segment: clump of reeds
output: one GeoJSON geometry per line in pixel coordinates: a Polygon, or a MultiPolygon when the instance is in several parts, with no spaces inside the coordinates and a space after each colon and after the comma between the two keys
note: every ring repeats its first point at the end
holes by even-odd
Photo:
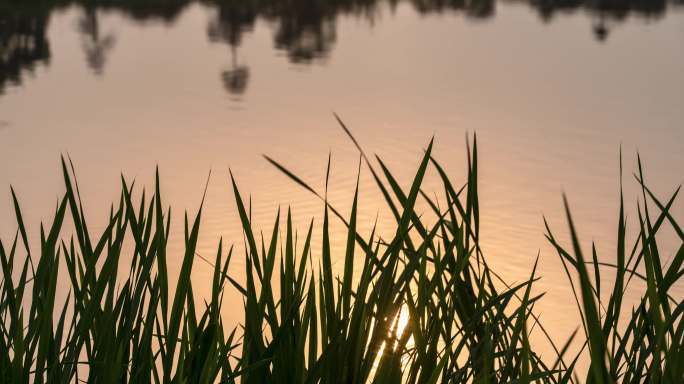
{"type": "Polygon", "coordinates": [[[638,222],[637,240],[630,249],[626,239],[627,226],[622,189],[622,162],[620,162],[620,202],[615,263],[601,261],[593,244],[591,259],[587,259],[583,254],[566,199],[564,199],[572,245],[571,252],[562,247],[545,222],[547,231],[546,237],[557,250],[571,285],[582,319],[582,326],[586,337],[582,349],[587,348],[589,352],[590,366],[585,378],[586,383],[678,383],[684,381],[684,323],[681,316],[684,311],[684,297],[673,295],[673,286],[682,280],[684,256],[684,233],[672,215],[670,210],[679,192],[679,186],[666,203],[661,202],[645,184],[642,165],[639,157],[638,172],[635,177],[641,188],[642,198],[637,212],[638,222]],[[657,241],[658,235],[666,224],[670,225],[682,242],[667,265],[661,258],[657,241]],[[629,284],[634,279],[642,280],[646,286],[646,290],[633,308],[624,308],[623,304],[629,284]],[[614,269],[615,279],[606,303],[602,298],[601,267],[614,269]],[[651,215],[648,204],[657,208],[657,214],[651,215]],[[578,287],[573,282],[571,270],[577,275],[578,287]],[[621,318],[626,325],[621,326],[621,318]]]}
{"type": "Polygon", "coordinates": [[[666,268],[660,259],[655,235],[668,222],[683,241],[684,235],[669,211],[676,194],[663,205],[645,185],[639,168],[644,201],[639,213],[639,239],[629,253],[625,241],[626,224],[621,204],[616,263],[602,263],[594,251],[590,261],[584,258],[568,211],[573,251],[565,251],[550,231],[546,234],[560,254],[581,311],[586,347],[575,356],[567,356],[569,340],[549,362],[542,360],[529,341],[533,326],[547,333],[534,314],[534,305],[543,297],[531,289],[537,278],[535,266],[526,282],[509,287],[491,270],[479,245],[479,207],[477,187],[477,143],[467,151],[468,176],[463,185],[455,185],[432,156],[430,142],[410,187],[404,190],[379,158],[377,170],[360,151],[397,224],[393,236],[381,239],[374,229],[367,236],[357,231],[358,186],[348,216],[339,212],[321,195],[277,162],[269,160],[295,181],[323,199],[322,244],[312,244],[313,221],[300,247],[289,210],[283,224],[278,214],[271,237],[258,239],[235,181],[231,180],[245,237],[244,274],[239,280],[227,274],[233,251],[218,245],[210,294],[200,306],[195,303],[191,278],[202,210],[191,220],[185,215],[185,251],[180,272],[172,283],[166,263],[171,211],[163,206],[157,173],[154,195],[148,200],[144,192],[134,198],[134,188],[123,179],[120,201],[112,207],[106,229],[94,238],[87,226],[72,168],[62,161],[66,190],[51,224],[40,228],[40,254],[32,254],[17,197],[12,193],[18,230],[12,242],[0,244],[1,279],[0,314],[0,381],[11,383],[45,382],[304,383],[379,383],[531,382],[562,383],[578,381],[575,364],[587,348],[591,363],[586,382],[682,382],[684,375],[682,300],[671,297],[670,290],[683,274],[684,244],[666,268]],[[223,292],[227,289],[237,289],[244,298],[244,320],[239,324],[225,324],[221,316],[223,292]],[[645,280],[647,289],[638,306],[628,312],[621,304],[628,284],[634,278],[645,280]],[[429,167],[437,171],[444,189],[445,201],[436,201],[420,189],[429,167]],[[332,255],[330,220],[342,220],[347,230],[344,254],[332,255]],[[601,266],[615,269],[616,277],[608,303],[601,302],[601,266]],[[418,199],[425,200],[437,219],[430,223],[415,211],[418,199]],[[68,281],[69,293],[63,304],[55,304],[57,281],[68,281]],[[333,274],[332,259],[344,260],[342,274],[333,274]],[[73,237],[63,224],[68,214],[73,222],[73,237]],[[656,216],[649,214],[647,198],[659,209],[656,216]],[[320,247],[320,259],[312,260],[312,247],[320,247]],[[121,261],[125,260],[128,274],[119,274],[121,261]],[[133,241],[132,251],[127,253],[124,241],[133,241]],[[619,326],[621,317],[628,317],[627,326],[619,326]]]}

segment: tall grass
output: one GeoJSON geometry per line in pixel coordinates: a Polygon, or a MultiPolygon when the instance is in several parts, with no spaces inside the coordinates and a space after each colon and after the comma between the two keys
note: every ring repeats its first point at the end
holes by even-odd
{"type": "Polygon", "coordinates": [[[467,180],[456,186],[432,155],[430,142],[409,188],[402,187],[379,157],[374,165],[358,147],[396,223],[393,235],[382,239],[374,228],[368,235],[358,232],[358,181],[350,212],[342,213],[328,203],[326,190],[319,193],[274,159],[266,159],[323,202],[322,243],[312,242],[313,221],[302,240],[297,238],[290,213],[276,217],[271,236],[258,236],[235,179],[230,177],[245,238],[243,256],[220,243],[212,261],[196,254],[202,207],[194,217],[185,216],[185,251],[178,276],[169,275],[167,247],[172,211],[163,205],[157,172],[154,194],[149,198],[122,178],[120,201],[112,206],[105,230],[95,237],[88,228],[71,163],[61,160],[66,191],[49,225],[40,226],[39,254],[32,254],[29,239],[16,194],[11,192],[18,230],[12,241],[0,241],[2,272],[0,304],[0,381],[11,383],[45,382],[150,383],[369,383],[542,382],[546,383],[683,382],[684,376],[682,301],[669,293],[683,273],[684,243],[666,268],[655,239],[662,227],[669,224],[684,241],[684,234],[669,212],[677,193],[663,203],[645,186],[640,164],[637,179],[643,191],[638,217],[638,241],[629,249],[625,239],[627,230],[623,203],[620,208],[616,263],[601,262],[594,248],[590,259],[584,258],[568,208],[571,248],[567,251],[547,226],[547,237],[559,253],[582,315],[584,336],[576,339],[583,346],[578,354],[569,355],[570,340],[554,347],[556,355],[542,359],[529,340],[532,329],[548,334],[533,312],[543,295],[533,291],[537,264],[526,281],[510,287],[491,269],[480,247],[477,142],[467,148],[467,180]],[[196,304],[190,277],[195,262],[207,262],[214,266],[210,297],[196,304]],[[225,290],[237,289],[244,302],[244,319],[238,324],[224,324],[221,315],[225,290]],[[645,280],[647,288],[637,306],[628,312],[621,304],[632,279],[645,280]],[[445,198],[440,202],[420,190],[429,167],[440,176],[445,198]],[[330,222],[338,219],[346,226],[344,254],[332,254],[330,222]],[[601,269],[612,268],[616,277],[607,302],[602,301],[601,269]],[[426,202],[437,219],[429,221],[415,212],[418,200],[426,202]],[[231,277],[228,270],[232,257],[244,257],[244,271],[231,277]],[[58,280],[70,288],[66,301],[56,303],[58,280]],[[576,370],[579,357],[587,355],[591,363],[587,373],[576,370]],[[342,273],[333,272],[333,260],[342,260],[342,273]]]}

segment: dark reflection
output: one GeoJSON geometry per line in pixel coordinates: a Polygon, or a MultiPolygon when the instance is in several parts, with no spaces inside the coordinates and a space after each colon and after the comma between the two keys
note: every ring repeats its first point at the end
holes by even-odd
{"type": "Polygon", "coordinates": [[[231,64],[219,75],[229,94],[238,95],[245,93],[251,75],[248,66],[240,62],[238,53],[244,34],[252,30],[256,22],[262,21],[272,26],[274,47],[285,54],[291,62],[304,64],[325,59],[330,53],[337,39],[337,20],[341,15],[367,19],[371,24],[384,5],[392,12],[402,2],[410,5],[420,14],[456,13],[475,20],[483,20],[495,16],[496,1],[525,4],[536,12],[543,22],[550,22],[558,15],[583,11],[591,16],[594,37],[598,41],[606,40],[614,26],[632,15],[653,19],[661,18],[671,7],[684,6],[684,0],[99,0],[0,0],[0,93],[10,84],[19,84],[23,76],[31,72],[39,64],[48,64],[50,56],[49,43],[46,36],[46,30],[51,12],[71,6],[81,7],[81,15],[78,25],[87,64],[98,75],[104,71],[108,55],[116,41],[115,35],[101,32],[99,17],[103,12],[116,12],[140,23],[152,22],[173,23],[185,8],[193,4],[201,4],[212,9],[214,13],[208,24],[207,33],[209,41],[228,44],[231,64]]]}
{"type": "Polygon", "coordinates": [[[666,13],[668,6],[681,6],[684,2],[680,0],[671,1],[663,0],[529,0],[528,4],[534,8],[544,22],[549,22],[559,14],[572,12],[576,10],[583,10],[588,12],[594,20],[592,28],[597,42],[605,41],[608,37],[612,26],[623,21],[632,15],[653,19],[661,18],[666,13]]]}
{"type": "Polygon", "coordinates": [[[249,78],[249,67],[242,65],[237,65],[234,59],[233,61],[233,66],[229,69],[222,72],[222,79],[225,87],[228,92],[234,95],[239,96],[243,94],[246,90],[249,78]]]}
{"type": "Polygon", "coordinates": [[[336,1],[329,2],[312,0],[301,0],[299,1],[292,1],[274,2],[271,7],[265,10],[264,14],[274,25],[275,30],[274,37],[274,43],[276,48],[285,52],[291,61],[297,63],[306,63],[318,58],[323,58],[327,56],[336,40],[336,16],[344,10],[335,5],[336,1]]]}
{"type": "Polygon", "coordinates": [[[221,77],[224,87],[229,93],[238,97],[244,93],[247,87],[249,78],[249,69],[247,66],[238,64],[237,49],[241,42],[243,33],[252,30],[258,14],[257,10],[251,1],[241,1],[231,5],[223,4],[219,4],[217,13],[209,22],[207,34],[211,42],[221,42],[229,45],[231,54],[231,67],[225,70],[221,73],[221,77]]]}
{"type": "Polygon", "coordinates": [[[49,63],[50,55],[49,43],[46,36],[46,30],[49,19],[49,11],[38,9],[33,12],[10,12],[6,9],[0,7],[0,94],[4,93],[6,86],[20,84],[23,76],[33,72],[37,65],[49,63]]]}
{"type": "Polygon", "coordinates": [[[82,37],[82,43],[88,66],[98,75],[102,74],[106,61],[107,54],[113,47],[116,40],[112,33],[103,35],[100,30],[97,10],[91,6],[84,8],[84,13],[78,23],[78,27],[82,37]]]}
{"type": "Polygon", "coordinates": [[[457,11],[462,12],[468,17],[476,19],[483,19],[493,16],[495,12],[495,0],[411,0],[411,2],[417,11],[424,14],[433,13],[441,13],[449,11],[457,11]]]}

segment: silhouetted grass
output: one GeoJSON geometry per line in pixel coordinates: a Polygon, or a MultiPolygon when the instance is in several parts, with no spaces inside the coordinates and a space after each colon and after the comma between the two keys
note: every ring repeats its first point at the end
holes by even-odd
{"type": "MultiPolygon", "coordinates": [[[[404,190],[379,158],[377,170],[361,150],[362,156],[397,223],[393,236],[382,240],[374,229],[366,236],[357,230],[358,181],[350,213],[343,214],[327,203],[326,198],[274,160],[266,158],[289,177],[323,200],[322,244],[312,244],[313,221],[303,240],[297,238],[289,210],[285,218],[276,217],[272,235],[257,237],[235,180],[231,180],[245,239],[244,276],[229,276],[228,268],[235,251],[220,244],[213,262],[211,293],[202,304],[195,303],[190,275],[195,262],[202,207],[192,220],[185,214],[185,252],[179,274],[173,283],[168,272],[167,249],[171,212],[161,201],[158,172],[153,197],[137,194],[123,177],[120,201],[112,207],[106,229],[94,238],[86,223],[72,166],[62,161],[66,192],[57,207],[52,223],[40,229],[40,253],[32,255],[17,196],[12,192],[18,231],[12,242],[0,242],[2,270],[0,305],[0,381],[10,383],[49,382],[145,383],[152,382],[199,383],[382,383],[529,382],[562,383],[581,381],[595,383],[680,382],[684,379],[683,322],[684,303],[668,293],[683,273],[684,244],[665,268],[655,238],[664,225],[670,225],[683,241],[684,234],[669,212],[676,195],[662,204],[642,182],[643,202],[638,212],[639,238],[630,251],[626,242],[626,223],[623,204],[620,209],[616,263],[600,262],[595,251],[585,260],[568,210],[572,248],[568,252],[547,227],[547,237],[559,252],[582,315],[585,345],[577,355],[567,355],[571,339],[555,350],[557,355],[542,360],[529,340],[532,327],[546,333],[534,314],[534,306],[544,295],[533,293],[537,264],[525,282],[509,287],[490,268],[480,247],[477,144],[468,147],[468,175],[463,185],[455,185],[431,155],[432,143],[428,145],[410,188],[404,190]],[[221,314],[224,290],[237,288],[244,300],[244,320],[239,324],[224,324],[221,314]],[[420,190],[427,168],[434,168],[443,183],[445,201],[437,201],[420,190]],[[628,311],[621,305],[630,280],[644,279],[647,289],[637,306],[628,311]],[[345,254],[332,254],[330,221],[340,219],[347,227],[345,254]],[[607,303],[601,300],[601,267],[614,269],[616,277],[607,303]],[[414,206],[422,198],[437,217],[431,223],[417,214],[414,206]],[[65,303],[55,303],[58,280],[69,284],[69,293],[65,303]],[[592,363],[586,374],[575,370],[579,356],[587,355],[592,363]],[[342,274],[333,273],[332,259],[343,261],[342,274]],[[649,213],[647,200],[658,209],[657,215],[649,213]],[[313,259],[312,247],[320,249],[320,258],[313,259]],[[128,274],[120,274],[120,264],[125,265],[128,274]],[[64,224],[68,215],[74,230],[64,224]]],[[[644,180],[640,165],[637,180],[644,180]]]]}

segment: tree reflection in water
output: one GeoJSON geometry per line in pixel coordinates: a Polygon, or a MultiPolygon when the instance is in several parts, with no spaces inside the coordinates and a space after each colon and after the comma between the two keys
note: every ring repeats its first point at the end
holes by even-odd
{"type": "Polygon", "coordinates": [[[105,35],[101,34],[97,10],[92,5],[88,5],[84,10],[83,14],[78,23],[78,28],[82,38],[82,43],[88,65],[94,72],[99,75],[103,73],[104,68],[108,52],[112,49],[116,41],[114,35],[110,33],[105,35]]]}
{"type": "Polygon", "coordinates": [[[39,12],[19,13],[12,13],[0,10],[0,94],[3,94],[7,85],[19,85],[24,74],[33,72],[38,65],[49,65],[50,49],[46,33],[50,10],[36,10],[39,12]]]}
{"type": "Polygon", "coordinates": [[[224,4],[218,4],[218,11],[215,16],[210,21],[207,30],[208,39],[212,42],[221,42],[229,45],[231,54],[231,67],[225,70],[221,74],[221,78],[225,89],[231,94],[239,97],[246,91],[249,79],[249,68],[245,65],[238,65],[237,50],[242,40],[243,33],[252,30],[258,14],[256,10],[252,5],[250,1],[245,1],[233,6],[227,6],[224,4]]]}
{"type": "MultiPolygon", "coordinates": [[[[159,20],[165,23],[173,23],[187,6],[198,2],[217,11],[206,26],[209,41],[228,44],[232,64],[221,72],[220,78],[229,94],[240,96],[246,91],[250,76],[250,68],[239,60],[238,53],[243,34],[252,30],[258,19],[273,25],[273,43],[276,49],[283,51],[292,63],[306,64],[329,55],[337,39],[337,20],[339,16],[350,15],[372,21],[382,5],[388,5],[391,11],[400,3],[408,3],[420,14],[445,13],[458,13],[473,19],[485,19],[495,16],[496,0],[231,0],[104,0],[95,2],[83,0],[0,0],[0,94],[10,85],[19,85],[24,75],[32,73],[37,65],[49,65],[50,45],[46,34],[51,12],[72,6],[81,7],[82,13],[78,27],[87,64],[95,74],[103,74],[108,54],[115,45],[116,37],[111,33],[102,34],[99,18],[100,13],[114,10],[135,21],[159,20]]],[[[582,11],[591,14],[593,34],[598,42],[609,38],[611,27],[632,15],[655,19],[662,17],[669,8],[684,5],[684,0],[498,0],[503,2],[525,4],[535,11],[543,22],[550,22],[560,14],[582,11]]]]}

